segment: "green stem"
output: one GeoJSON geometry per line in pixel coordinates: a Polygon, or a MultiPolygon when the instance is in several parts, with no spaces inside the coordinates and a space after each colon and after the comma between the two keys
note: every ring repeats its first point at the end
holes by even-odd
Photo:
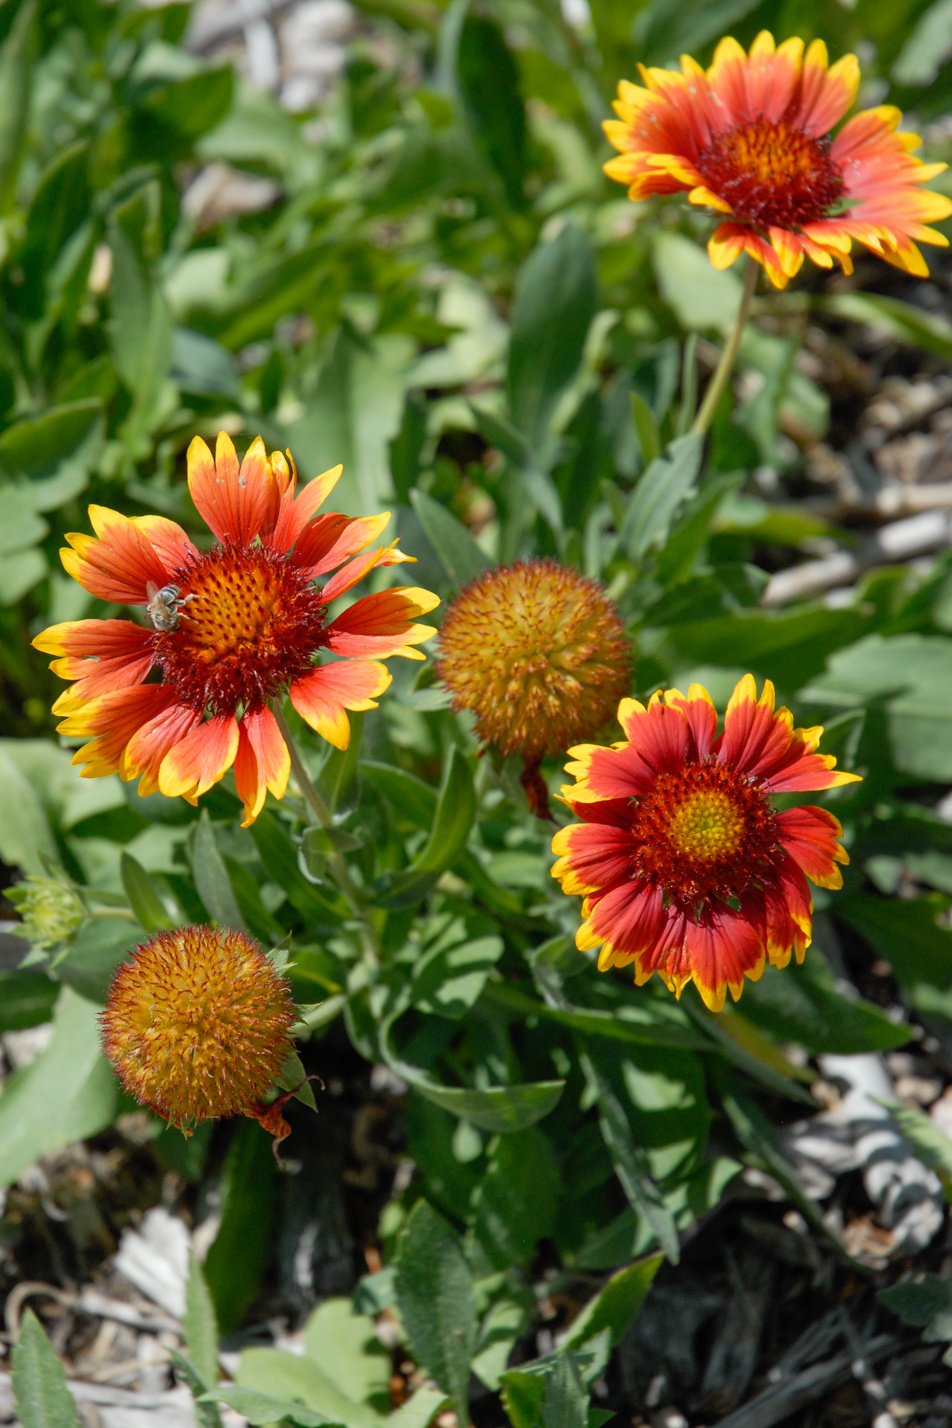
{"type": "MultiPolygon", "coordinates": [[[[274,701],[270,707],[289,751],[291,766],[298,787],[305,801],[313,812],[319,825],[331,834],[334,828],[333,815],[311,779],[301,759],[294,740],[278,702],[274,701]]],[[[328,861],[336,881],[355,913],[362,921],[366,922],[366,915],[362,905],[359,891],[350,876],[344,856],[331,845],[328,855],[328,861]]]]}
{"type": "Polygon", "coordinates": [[[722,353],[691,428],[692,433],[703,434],[709,429],[718,404],[729,379],[747,319],[759,272],[757,263],[748,258],[742,294],[734,326],[722,353]]]}

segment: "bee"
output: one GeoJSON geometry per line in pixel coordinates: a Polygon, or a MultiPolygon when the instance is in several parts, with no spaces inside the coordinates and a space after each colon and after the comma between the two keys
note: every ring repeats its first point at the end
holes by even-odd
{"type": "Polygon", "coordinates": [[[148,601],[145,607],[155,629],[161,632],[168,632],[177,628],[181,615],[183,605],[195,598],[193,594],[181,599],[179,587],[173,584],[159,588],[150,580],[147,584],[148,601]]]}

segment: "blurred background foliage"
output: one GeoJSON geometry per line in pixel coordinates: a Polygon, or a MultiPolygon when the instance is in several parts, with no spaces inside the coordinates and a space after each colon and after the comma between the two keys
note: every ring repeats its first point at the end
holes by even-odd
{"type": "MultiPolygon", "coordinates": [[[[0,9],[0,288],[0,681],[0,852],[9,879],[46,875],[82,918],[22,966],[0,971],[0,1029],[54,1022],[51,1043],[0,1098],[0,1174],[8,1186],[38,1157],[107,1128],[125,1109],[98,1048],[95,1011],[115,963],[149,931],[214,918],[292,947],[294,988],[312,1037],[301,1054],[331,1085],[316,1123],[299,1116],[294,1143],[334,1136],[374,1096],[371,1066],[401,1085],[398,1145],[416,1175],[382,1179],[363,1209],[383,1267],[357,1287],[360,1314],[398,1307],[411,1350],[441,1391],[418,1390],[393,1422],[426,1424],[449,1396],[461,1422],[570,1425],[609,1421],[588,1395],[636,1315],[656,1270],[748,1165],[772,1174],[812,1225],[819,1219],[785,1160],[776,1125],[810,1110],[811,1055],[888,1051],[926,1033],[950,1056],[952,828],[940,802],[952,772],[952,575],[948,558],[870,568],[837,600],[763,601],[770,578],[816,548],[855,550],[862,524],[815,496],[804,469],[818,443],[848,454],[863,399],[841,374],[854,341],[879,372],[940,373],[952,355],[949,259],[936,250],[927,284],[860,257],[854,279],[803,273],[786,294],[761,295],[706,450],[689,431],[697,399],[737,308],[740,279],[711,269],[703,249],[710,222],[676,203],[632,205],[600,172],[608,152],[600,128],[619,79],[688,51],[706,61],[722,33],[823,36],[833,56],[855,49],[864,64],[862,103],[896,102],[929,131],[929,159],[951,158],[952,17],[947,0],[814,1],[591,0],[590,14],[565,12],[552,0],[366,0],[339,79],[317,110],[292,114],[225,63],[198,59],[185,45],[191,6],[25,0],[0,9]],[[90,501],[192,523],[183,472],[189,438],[221,428],[292,451],[305,476],[343,460],[340,507],[353,514],[394,506],[403,548],[419,555],[413,579],[449,598],[480,568],[527,555],[553,555],[605,583],[632,629],[636,693],[701,678],[720,702],[745,670],[773,679],[800,723],[826,722],[829,749],[866,780],[825,800],[846,825],[852,860],[843,895],[818,894],[817,941],[801,971],[768,975],[722,1018],[595,971],[572,947],[577,911],[548,878],[550,829],[528,815],[513,766],[482,759],[427,669],[406,672],[345,757],[307,744],[307,757],[338,817],[340,842],[368,894],[384,955],[372,968],[356,951],[344,906],[325,874],[329,844],[291,796],[243,832],[226,780],[194,811],[111,780],[81,782],[52,734],[49,707],[59,689],[29,640],[45,624],[102,612],[59,568],[62,533],[86,528],[90,501]],[[571,1285],[581,1312],[547,1356],[534,1336],[541,1309],[571,1285]],[[241,203],[220,202],[193,181],[214,164],[241,175],[241,203]]],[[[211,1393],[218,1369],[202,1350],[202,1325],[236,1331],[275,1278],[275,1246],[291,1199],[256,1126],[150,1139],[134,1153],[179,1178],[185,1199],[214,1184],[222,1219],[190,1298],[193,1385],[211,1393]]],[[[356,1320],[309,1328],[310,1377],[275,1350],[245,1350],[237,1383],[286,1405],[286,1422],[380,1423],[389,1411],[378,1359],[342,1348],[356,1320]]],[[[868,495],[876,476],[860,464],[852,473],[868,495]]]]}

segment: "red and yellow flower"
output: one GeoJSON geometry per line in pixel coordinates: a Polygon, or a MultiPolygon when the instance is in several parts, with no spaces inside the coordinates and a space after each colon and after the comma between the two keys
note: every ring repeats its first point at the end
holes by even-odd
{"type": "Polygon", "coordinates": [[[291,1130],[281,1114],[287,1095],[266,1107],[262,1099],[274,1085],[293,1046],[289,1030],[297,1018],[288,983],[254,940],[242,932],[225,927],[189,926],[159,933],[140,945],[114,974],[101,1019],[104,1049],[127,1093],[188,1135],[195,1124],[240,1113],[256,1119],[279,1140],[291,1130]]]}
{"type": "Polygon", "coordinates": [[[824,42],[791,38],[776,46],[773,36],[764,30],[746,53],[733,37],[722,40],[707,71],[689,56],[682,56],[680,72],[640,66],[642,86],[622,80],[614,107],[619,118],[605,122],[606,135],[620,154],[604,166],[608,176],[627,185],[630,199],[684,191],[691,203],[725,215],[707,246],[714,267],[729,267],[744,251],[763,266],[773,284],[782,289],[807,258],[827,269],[837,261],[846,273],[852,270],[850,251],[854,240],[888,262],[920,277],[929,272],[917,242],[948,246],[948,239],[928,225],[952,214],[952,201],[921,186],[946,168],[945,163],[925,164],[913,154],[921,139],[897,128],[903,115],[893,106],[883,105],[858,113],[833,132],[854,100],[861,75],[856,57],[848,54],[830,66],[824,42]]]}
{"type": "Polygon", "coordinates": [[[86,778],[118,772],[124,780],[140,779],[139,793],[183,797],[193,803],[232,767],[247,826],[258,816],[268,791],[280,799],[288,782],[291,757],[273,709],[286,692],[300,717],[338,749],[348,747],[350,711],[371,709],[392,679],[382,660],[394,655],[423,659],[416,647],[436,632],[417,619],[440,602],[429,590],[402,586],[363,596],[332,618],[329,608],[375,568],[411,560],[395,544],[368,549],[387,524],[389,513],[359,519],[333,512],[316,515],[342,473],[339,465],[297,489],[296,471],[279,452],[268,455],[259,436],[239,464],[231,439],[220,433],[214,458],[203,440],[195,438],[188,451],[188,483],[194,504],[216,539],[210,547],[199,549],[177,523],[159,515],[129,517],[100,506],[89,507],[94,534],[69,534],[62,557],[65,568],[89,593],[105,601],[147,608],[152,620],[89,619],[53,625],[33,640],[36,647],[57,657],[50,667],[72,684],[54,704],[61,732],[89,739],[73,756],[86,778]]]}
{"type": "Polygon", "coordinates": [[[698,684],[656,693],[646,705],[626,698],[617,713],[626,738],[610,747],[585,745],[572,749],[567,770],[577,781],[562,792],[578,822],[560,829],[552,843],[558,859],[552,870],[567,894],[582,894],[582,924],[575,940],[583,952],[600,947],[598,969],[632,965],[639,986],[656,973],[677,996],[692,980],[709,1009],[721,1010],[727,989],[738,1000],[745,977],[758,980],[766,963],[785,967],[792,953],[800,963],[811,940],[812,899],[807,880],[831,890],[843,884],[838,864],[847,862],[838,820],[820,807],[775,808],[773,794],[836,787],[859,777],[835,770],[835,758],[817,752],[822,728],[795,729],[790,711],[774,708],[774,688],[768,680],[759,699],[754,678],[748,674],[735,686],[719,736],[716,711],[708,692],[698,684]]]}

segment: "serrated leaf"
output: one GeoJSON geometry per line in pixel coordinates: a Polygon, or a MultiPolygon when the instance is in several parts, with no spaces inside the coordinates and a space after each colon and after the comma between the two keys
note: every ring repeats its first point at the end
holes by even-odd
{"type": "Polygon", "coordinates": [[[536,453],[552,446],[551,422],[558,402],[579,369],[590,324],[596,313],[597,285],[594,252],[589,238],[569,222],[552,241],[537,246],[518,275],[513,306],[507,381],[511,419],[536,453]]]}
{"type": "Polygon", "coordinates": [[[29,1309],[23,1314],[19,1338],[13,1352],[12,1384],[19,1423],[25,1428],[80,1428],[80,1422],[73,1399],[68,1389],[64,1369],[34,1313],[29,1309]]]}
{"type": "Polygon", "coordinates": [[[459,1423],[468,1423],[468,1386],[470,1367],[477,1340],[477,1324],[473,1280],[460,1240],[447,1221],[424,1200],[414,1207],[400,1236],[395,1264],[395,1286],[399,1311],[414,1354],[453,1401],[459,1423]]]}
{"type": "Polygon", "coordinates": [[[441,504],[421,490],[413,490],[410,495],[411,504],[421,526],[448,578],[455,593],[486,570],[489,562],[466,527],[441,504]]]}

